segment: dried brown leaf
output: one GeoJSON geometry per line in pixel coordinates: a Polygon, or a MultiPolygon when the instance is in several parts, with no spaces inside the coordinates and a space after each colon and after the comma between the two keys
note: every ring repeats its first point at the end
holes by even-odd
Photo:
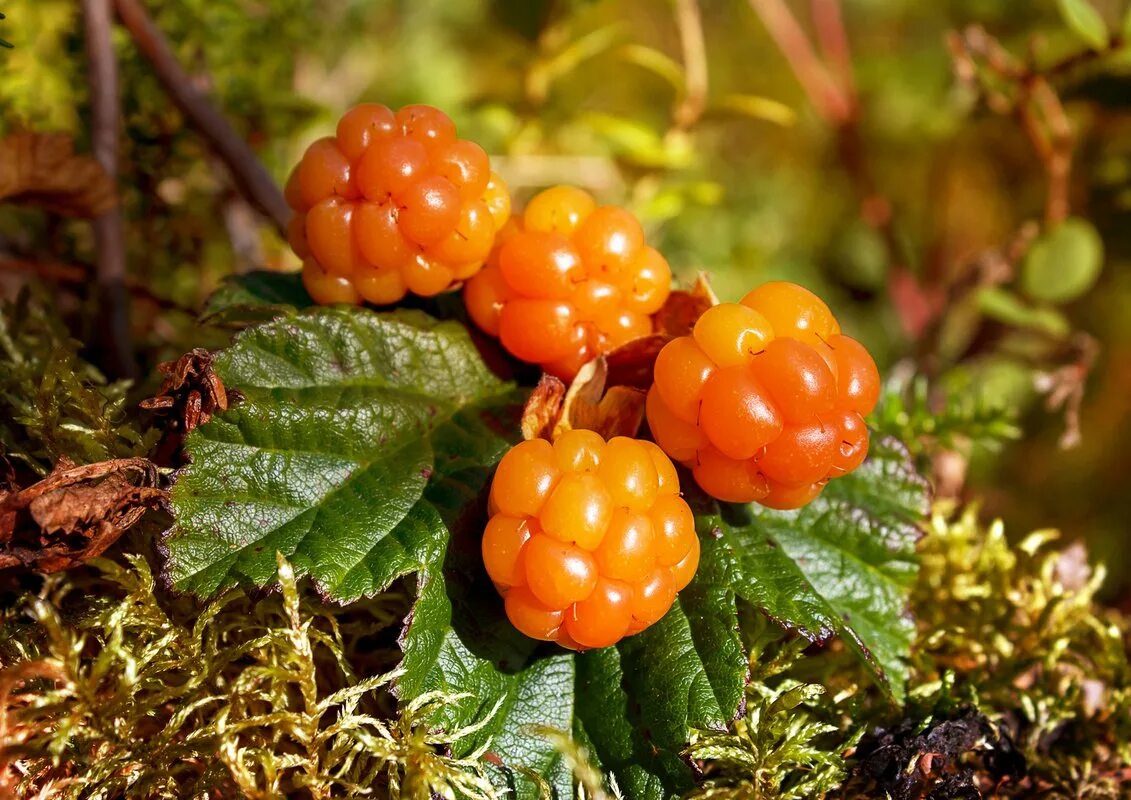
{"type": "Polygon", "coordinates": [[[711,288],[706,273],[697,274],[696,282],[690,290],[678,290],[671,292],[666,302],[654,317],[654,327],[657,332],[673,338],[690,334],[697,320],[707,310],[720,302],[711,288]]]}
{"type": "Polygon", "coordinates": [[[52,572],[73,567],[102,553],[151,508],[165,500],[165,492],[157,486],[157,471],[152,462],[142,458],[126,458],[75,467],[68,459],[61,459],[52,472],[42,480],[22,490],[0,493],[0,568],[21,566],[44,572],[52,572]]]}
{"type": "Polygon", "coordinates": [[[114,207],[118,203],[116,183],[92,157],[74,154],[73,140],[69,135],[57,133],[36,133],[21,131],[0,139],[0,201],[41,206],[63,215],[89,218],[97,216],[114,207]]]}

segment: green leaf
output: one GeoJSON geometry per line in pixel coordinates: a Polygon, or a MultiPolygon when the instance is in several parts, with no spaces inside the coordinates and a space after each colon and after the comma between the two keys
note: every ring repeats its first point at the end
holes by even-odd
{"type": "Polygon", "coordinates": [[[857,471],[831,482],[819,498],[799,511],[780,512],[754,505],[740,506],[713,503],[699,495],[697,512],[703,549],[700,570],[720,571],[739,596],[786,626],[817,642],[838,634],[861,659],[892,698],[902,698],[907,674],[906,659],[915,629],[905,612],[908,591],[917,571],[915,546],[928,505],[927,484],[915,471],[906,449],[892,440],[874,440],[869,458],[857,471]]]}
{"type": "Polygon", "coordinates": [[[1070,218],[1043,234],[1032,246],[1026,255],[1020,278],[1023,291],[1033,299],[1053,303],[1067,303],[1081,296],[1094,286],[1102,270],[1104,255],[1103,241],[1094,226],[1084,219],[1070,218]]]}
{"type": "Polygon", "coordinates": [[[176,588],[206,596],[235,583],[262,585],[272,582],[276,550],[288,557],[299,572],[313,575],[322,591],[338,601],[378,592],[400,575],[419,569],[443,552],[448,534],[440,510],[422,497],[432,474],[465,468],[484,476],[509,442],[504,434],[518,425],[497,422],[498,416],[512,412],[516,397],[483,364],[462,325],[438,322],[417,312],[378,313],[356,309],[317,309],[247,329],[217,358],[216,368],[227,386],[240,390],[243,400],[189,436],[185,446],[191,461],[171,491],[176,522],[167,537],[167,576],[176,588]]]}
{"type": "Polygon", "coordinates": [[[208,299],[202,317],[209,321],[221,323],[245,323],[263,321],[309,307],[314,304],[303,286],[300,273],[262,270],[243,274],[228,276],[208,299]]]}
{"type": "MultiPolygon", "coordinates": [[[[405,701],[431,690],[469,694],[464,700],[446,708],[436,723],[450,730],[471,723],[499,703],[500,711],[482,731],[463,745],[472,748],[491,738],[490,748],[504,766],[506,783],[520,798],[535,797],[535,788],[518,773],[523,767],[551,777],[561,797],[570,797],[569,777],[561,771],[560,756],[548,741],[532,732],[535,723],[572,733],[587,745],[629,798],[662,798],[691,787],[691,775],[680,756],[692,728],[721,728],[738,714],[748,663],[739,637],[735,595],[724,582],[725,575],[707,565],[680,595],[671,611],[652,628],[613,647],[573,656],[552,645],[541,645],[517,633],[506,620],[501,601],[482,569],[478,546],[482,516],[469,525],[447,515],[452,538],[442,569],[431,567],[421,575],[418,599],[401,642],[405,654],[398,692],[405,701]]],[[[433,499],[439,485],[435,481],[425,494],[433,499]]],[[[456,508],[462,502],[436,504],[456,508]]]]}
{"type": "Polygon", "coordinates": [[[1096,51],[1107,49],[1110,43],[1110,36],[1105,22],[1097,10],[1086,0],[1057,0],[1058,9],[1066,25],[1083,41],[1096,51]]]}
{"type": "Polygon", "coordinates": [[[1020,297],[1005,289],[991,286],[980,289],[977,294],[978,308],[987,316],[1000,322],[1020,328],[1040,331],[1057,338],[1066,336],[1071,327],[1065,316],[1055,309],[1028,306],[1020,297]]]}

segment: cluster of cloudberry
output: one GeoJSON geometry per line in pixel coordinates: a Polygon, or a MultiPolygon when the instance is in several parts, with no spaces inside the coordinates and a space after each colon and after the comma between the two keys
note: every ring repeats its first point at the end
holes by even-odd
{"type": "Polygon", "coordinates": [[[507,617],[518,630],[535,639],[555,641],[569,649],[603,648],[650,626],[666,614],[678,592],[690,582],[699,564],[699,543],[691,510],[680,496],[679,480],[671,460],[652,442],[617,436],[607,441],[592,431],[570,430],[551,443],[541,439],[523,441],[502,458],[492,484],[489,503],[491,515],[481,544],[486,570],[505,600],[507,617]]]}
{"type": "Polygon", "coordinates": [[[671,274],[667,261],[657,250],[645,244],[642,226],[630,212],[613,206],[598,206],[587,191],[560,185],[537,194],[499,237],[500,241],[485,269],[468,281],[464,299],[471,318],[487,333],[499,337],[505,349],[521,360],[541,365],[545,371],[568,381],[590,359],[652,332],[651,316],[662,307],[670,292],[671,274]]]}
{"type": "MultiPolygon", "coordinates": [[[[493,480],[482,552],[487,572],[504,598],[508,618],[522,634],[575,649],[606,647],[659,621],[696,572],[700,546],[672,459],[688,467],[701,488],[716,499],[787,509],[801,507],[817,496],[829,480],[854,470],[867,456],[868,434],[864,419],[879,398],[879,373],[864,347],[844,334],[825,303],[799,285],[775,281],[751,291],[740,303],[715,305],[700,316],[691,334],[671,340],[658,355],[645,408],[654,443],[573,429],[553,440],[525,440],[503,456],[493,480]]],[[[462,284],[469,317],[514,356],[569,381],[587,361],[653,331],[652,317],[669,299],[671,272],[663,255],[646,244],[639,220],[622,208],[598,206],[589,194],[573,187],[554,187],[534,196],[520,216],[511,217],[510,196],[479,145],[458,138],[450,118],[430,106],[408,106],[395,113],[382,105],[362,104],[341,117],[335,137],[313,143],[287,185],[286,198],[296,213],[289,230],[290,244],[304,261],[303,282],[315,302],[392,304],[410,293],[428,297],[462,284]]]]}
{"type": "Polygon", "coordinates": [[[863,346],[843,334],[828,307],[810,291],[789,282],[772,282],[754,289],[738,303],[713,306],[698,319],[691,335],[674,339],[662,349],[654,366],[654,383],[647,397],[647,419],[654,438],[671,457],[689,467],[701,488],[713,497],[730,502],[756,502],[777,509],[799,508],[817,497],[829,480],[854,470],[866,457],[869,438],[864,416],[872,411],[879,394],[879,376],[874,362],[863,346]]]}
{"type": "Polygon", "coordinates": [[[398,302],[409,292],[423,296],[436,295],[480,270],[494,243],[497,230],[510,218],[510,198],[506,185],[490,168],[487,153],[476,143],[457,138],[455,126],[446,114],[430,106],[410,105],[395,112],[380,104],[362,104],[347,112],[338,123],[336,135],[314,141],[288,180],[285,196],[294,213],[287,237],[295,253],[304,260],[303,283],[314,300],[321,304],[369,302],[380,305],[398,302]]]}

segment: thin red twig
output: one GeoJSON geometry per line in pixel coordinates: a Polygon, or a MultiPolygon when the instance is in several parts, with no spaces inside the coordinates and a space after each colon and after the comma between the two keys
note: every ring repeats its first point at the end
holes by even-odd
{"type": "Polygon", "coordinates": [[[818,43],[825,59],[839,79],[844,91],[851,99],[856,95],[853,65],[850,46],[844,22],[840,0],[811,0],[811,13],[818,43]]]}
{"type": "MultiPolygon", "coordinates": [[[[112,21],[111,0],[83,0],[82,5],[92,111],[92,153],[112,180],[117,178],[120,129],[120,106],[118,88],[118,68],[111,37],[112,21]]],[[[96,282],[100,308],[105,311],[105,324],[100,327],[109,371],[120,377],[136,377],[138,370],[133,356],[129,316],[129,297],[126,288],[126,258],[123,220],[120,208],[116,207],[94,219],[93,223],[97,253],[96,282]]]]}
{"type": "Polygon", "coordinates": [[[156,75],[175,104],[209,144],[230,172],[239,191],[285,235],[285,228],[291,214],[281,191],[249,145],[236,132],[225,118],[194,85],[190,77],[177,61],[167,41],[138,0],[114,0],[119,17],[141,53],[150,63],[156,75]]]}
{"type": "Polygon", "coordinates": [[[817,112],[832,124],[841,125],[853,115],[852,103],[844,91],[838,86],[816,54],[808,38],[783,0],[749,0],[749,4],[760,18],[791,67],[817,112]]]}

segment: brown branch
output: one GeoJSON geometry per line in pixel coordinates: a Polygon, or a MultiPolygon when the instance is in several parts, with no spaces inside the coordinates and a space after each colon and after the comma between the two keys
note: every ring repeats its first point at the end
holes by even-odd
{"type": "Polygon", "coordinates": [[[709,83],[707,54],[700,10],[697,0],[675,0],[675,15],[680,38],[685,78],[685,91],[674,113],[676,128],[689,129],[700,119],[706,107],[709,83]]]}
{"type": "Polygon", "coordinates": [[[179,64],[168,43],[138,0],[114,0],[119,17],[142,54],[150,63],[157,77],[175,104],[204,138],[230,172],[239,191],[274,224],[280,234],[285,236],[285,228],[291,214],[281,191],[249,145],[241,138],[224,117],[193,84],[191,78],[179,64]]]}
{"type": "Polygon", "coordinates": [[[1036,78],[1031,89],[1031,96],[1034,103],[1040,110],[1047,128],[1047,136],[1050,152],[1043,162],[1049,183],[1046,201],[1045,216],[1046,223],[1053,225],[1066,219],[1069,213],[1070,176],[1074,149],[1074,138],[1072,128],[1059,98],[1045,79],[1036,78]]]}
{"type": "Polygon", "coordinates": [[[760,18],[783,55],[818,113],[829,122],[838,125],[851,118],[854,112],[853,106],[848,96],[834,81],[825,66],[817,56],[810,41],[783,0],[749,0],[749,4],[760,18]]]}
{"type": "MultiPolygon", "coordinates": [[[[996,39],[979,26],[969,26],[960,36],[952,34],[949,43],[957,74],[981,90],[990,108],[997,113],[1015,114],[1047,177],[1048,185],[1045,208],[1045,223],[1052,225],[1064,220],[1070,212],[1070,178],[1075,142],[1073,131],[1061,101],[1049,80],[1051,72],[1037,71],[1033,57],[1027,64],[1014,56],[996,39]],[[979,71],[975,56],[984,60],[986,72],[998,81],[996,85],[989,83],[979,71]]],[[[1077,56],[1048,68],[1054,73],[1065,63],[1077,63],[1077,56]]]]}
{"type": "MultiPolygon", "coordinates": [[[[97,254],[96,285],[100,307],[105,313],[105,324],[99,326],[109,372],[120,377],[136,377],[138,371],[133,355],[129,316],[129,300],[125,285],[126,275],[125,237],[121,210],[117,206],[95,218],[93,224],[97,254]]],[[[112,180],[117,180],[120,128],[120,110],[118,88],[118,69],[111,36],[112,21],[111,0],[83,0],[82,5],[92,111],[92,143],[94,156],[112,180]]]]}

